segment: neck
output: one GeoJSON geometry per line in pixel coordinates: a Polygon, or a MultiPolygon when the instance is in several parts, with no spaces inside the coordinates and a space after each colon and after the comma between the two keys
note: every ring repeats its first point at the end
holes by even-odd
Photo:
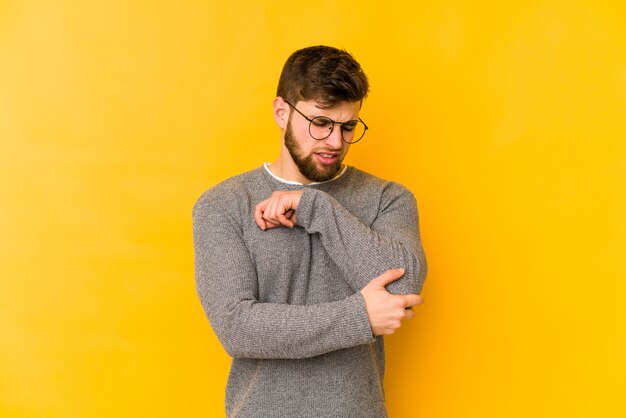
{"type": "Polygon", "coordinates": [[[311,180],[302,175],[297,166],[293,161],[288,151],[283,147],[282,147],[278,157],[269,167],[273,174],[285,180],[307,184],[312,183],[311,180]]]}

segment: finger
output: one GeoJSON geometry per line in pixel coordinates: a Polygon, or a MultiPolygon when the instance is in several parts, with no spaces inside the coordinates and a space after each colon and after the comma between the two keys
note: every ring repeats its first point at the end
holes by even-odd
{"type": "Polygon", "coordinates": [[[294,209],[290,209],[285,213],[285,217],[291,221],[295,227],[296,223],[297,225],[297,220],[295,215],[295,211],[294,209]]]}
{"type": "Polygon", "coordinates": [[[423,303],[423,298],[419,295],[410,294],[408,295],[404,295],[405,301],[405,307],[409,308],[415,306],[419,305],[423,303]]]}
{"type": "Polygon", "coordinates": [[[283,227],[282,226],[280,223],[276,223],[267,221],[266,224],[266,230],[268,230],[279,227],[283,227]]]}
{"type": "Polygon", "coordinates": [[[279,215],[278,214],[278,219],[281,224],[287,227],[292,228],[293,228],[294,224],[291,220],[290,220],[283,214],[279,215]]]}
{"type": "Polygon", "coordinates": [[[406,308],[405,311],[405,319],[412,320],[415,314],[414,311],[410,308],[406,308]]]}
{"type": "Polygon", "coordinates": [[[286,205],[287,202],[282,201],[281,195],[272,195],[264,212],[263,217],[266,221],[268,220],[290,228],[294,227],[294,223],[289,217],[295,212],[286,205]]]}
{"type": "Polygon", "coordinates": [[[282,198],[277,201],[274,214],[279,221],[284,225],[289,227],[293,227],[293,222],[289,219],[291,215],[295,211],[291,207],[291,202],[283,196],[282,198]],[[285,219],[288,219],[287,223],[284,222],[285,219]]]}
{"type": "Polygon", "coordinates": [[[267,203],[264,208],[263,215],[263,219],[267,221],[269,220],[273,220],[272,217],[272,213],[274,201],[271,197],[267,199],[267,203]]]}
{"type": "Polygon", "coordinates": [[[383,287],[392,282],[403,276],[404,272],[404,268],[400,268],[396,269],[392,269],[388,270],[381,275],[372,280],[379,286],[383,287]]]}
{"type": "Polygon", "coordinates": [[[276,227],[277,226],[281,226],[281,223],[279,221],[272,219],[270,220],[264,219],[266,223],[267,226],[271,225],[276,227]]]}
{"type": "Polygon", "coordinates": [[[256,205],[254,214],[255,222],[263,231],[267,228],[267,224],[263,218],[263,214],[268,202],[269,201],[265,200],[256,205]]]}
{"type": "Polygon", "coordinates": [[[268,205],[264,213],[264,219],[273,221],[280,224],[279,217],[284,212],[280,208],[279,196],[272,195],[272,196],[269,200],[268,205]]]}

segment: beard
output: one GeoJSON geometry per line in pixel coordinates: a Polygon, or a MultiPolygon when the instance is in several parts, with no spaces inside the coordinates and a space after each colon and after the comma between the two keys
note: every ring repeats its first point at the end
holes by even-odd
{"type": "Polygon", "coordinates": [[[291,125],[291,121],[289,121],[284,136],[285,146],[302,175],[313,182],[323,182],[333,179],[340,171],[342,167],[342,159],[338,158],[332,165],[325,166],[317,163],[314,157],[314,153],[305,156],[295,137],[291,125]]]}

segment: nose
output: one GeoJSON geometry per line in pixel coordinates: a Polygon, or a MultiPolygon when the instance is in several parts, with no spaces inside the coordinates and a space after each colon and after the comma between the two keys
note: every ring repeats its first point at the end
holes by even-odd
{"type": "Polygon", "coordinates": [[[335,149],[341,148],[343,144],[341,129],[340,125],[335,124],[331,133],[328,137],[322,141],[328,146],[335,149]]]}

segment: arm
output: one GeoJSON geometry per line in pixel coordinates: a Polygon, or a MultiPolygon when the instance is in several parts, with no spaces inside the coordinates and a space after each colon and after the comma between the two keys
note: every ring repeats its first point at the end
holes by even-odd
{"type": "Polygon", "coordinates": [[[388,269],[395,268],[405,268],[405,274],[403,278],[388,285],[387,289],[392,293],[401,294],[420,293],[426,274],[426,262],[420,239],[416,202],[412,194],[402,186],[392,183],[383,192],[377,216],[371,226],[366,225],[348,211],[333,197],[319,190],[307,189],[303,192],[297,211],[297,221],[310,233],[319,233],[322,243],[332,258],[340,267],[355,289],[361,289],[372,278],[378,276],[388,269]]]}
{"type": "Polygon", "coordinates": [[[197,202],[193,212],[193,231],[194,239],[196,286],[199,297],[206,314],[218,338],[230,356],[253,358],[298,358],[311,357],[331,351],[372,342],[373,338],[363,297],[359,292],[341,301],[305,306],[265,303],[258,302],[258,296],[256,271],[242,237],[242,230],[234,216],[219,205],[205,199],[197,202]]]}
{"type": "Polygon", "coordinates": [[[342,206],[336,199],[322,191],[310,188],[296,192],[276,192],[268,199],[257,206],[255,213],[256,222],[262,229],[280,226],[293,227],[294,223],[301,226],[309,233],[318,233],[325,249],[342,271],[354,290],[360,290],[373,278],[392,268],[405,268],[405,274],[403,278],[390,284],[387,288],[390,292],[397,294],[420,293],[426,274],[426,262],[420,239],[417,207],[413,196],[406,188],[391,182],[383,192],[379,204],[377,217],[369,227],[342,206]]]}

